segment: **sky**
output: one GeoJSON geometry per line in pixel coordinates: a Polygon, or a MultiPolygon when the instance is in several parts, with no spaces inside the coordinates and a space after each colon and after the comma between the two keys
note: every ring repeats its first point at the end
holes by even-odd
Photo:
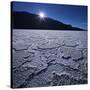
{"type": "Polygon", "coordinates": [[[69,5],[55,4],[38,3],[24,2],[13,2],[13,11],[23,11],[35,14],[40,14],[38,13],[43,12],[45,15],[46,16],[53,19],[57,20],[66,24],[70,24],[74,27],[78,27],[83,29],[87,29],[87,6],[83,6],[69,5]]]}

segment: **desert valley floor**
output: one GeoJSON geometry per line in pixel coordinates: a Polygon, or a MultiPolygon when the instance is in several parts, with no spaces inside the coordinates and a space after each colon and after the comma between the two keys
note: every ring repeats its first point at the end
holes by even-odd
{"type": "Polygon", "coordinates": [[[88,82],[87,79],[87,64],[88,66],[87,57],[87,31],[70,31],[64,30],[66,31],[54,30],[27,30],[13,29],[12,34],[13,34],[12,39],[13,37],[12,44],[12,82],[13,80],[12,85],[14,88],[31,87],[53,86],[66,85],[82,84],[86,84],[88,82]]]}

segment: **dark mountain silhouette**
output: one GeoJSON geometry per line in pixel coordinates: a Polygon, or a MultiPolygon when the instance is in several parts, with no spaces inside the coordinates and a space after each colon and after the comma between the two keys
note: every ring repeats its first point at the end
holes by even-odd
{"type": "Polygon", "coordinates": [[[84,30],[76,27],[72,27],[72,25],[68,25],[53,19],[46,17],[41,19],[39,16],[40,15],[33,14],[26,12],[12,12],[12,28],[19,29],[42,29],[57,30],[84,30]]]}

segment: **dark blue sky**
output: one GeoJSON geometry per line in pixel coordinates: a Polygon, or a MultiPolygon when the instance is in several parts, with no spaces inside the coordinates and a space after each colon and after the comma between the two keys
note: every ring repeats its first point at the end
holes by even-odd
{"type": "Polygon", "coordinates": [[[36,14],[39,14],[40,11],[45,13],[46,16],[51,18],[57,20],[66,24],[70,24],[75,27],[84,28],[82,29],[87,29],[87,6],[77,6],[73,5],[75,6],[71,5],[67,5],[53,4],[47,4],[37,3],[23,2],[13,2],[13,11],[25,11],[36,14]]]}

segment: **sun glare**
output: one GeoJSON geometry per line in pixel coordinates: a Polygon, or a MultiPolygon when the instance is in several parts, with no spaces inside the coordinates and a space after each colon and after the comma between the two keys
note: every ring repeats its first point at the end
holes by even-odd
{"type": "Polygon", "coordinates": [[[39,13],[40,18],[44,18],[45,16],[46,15],[42,12],[39,13]]]}

